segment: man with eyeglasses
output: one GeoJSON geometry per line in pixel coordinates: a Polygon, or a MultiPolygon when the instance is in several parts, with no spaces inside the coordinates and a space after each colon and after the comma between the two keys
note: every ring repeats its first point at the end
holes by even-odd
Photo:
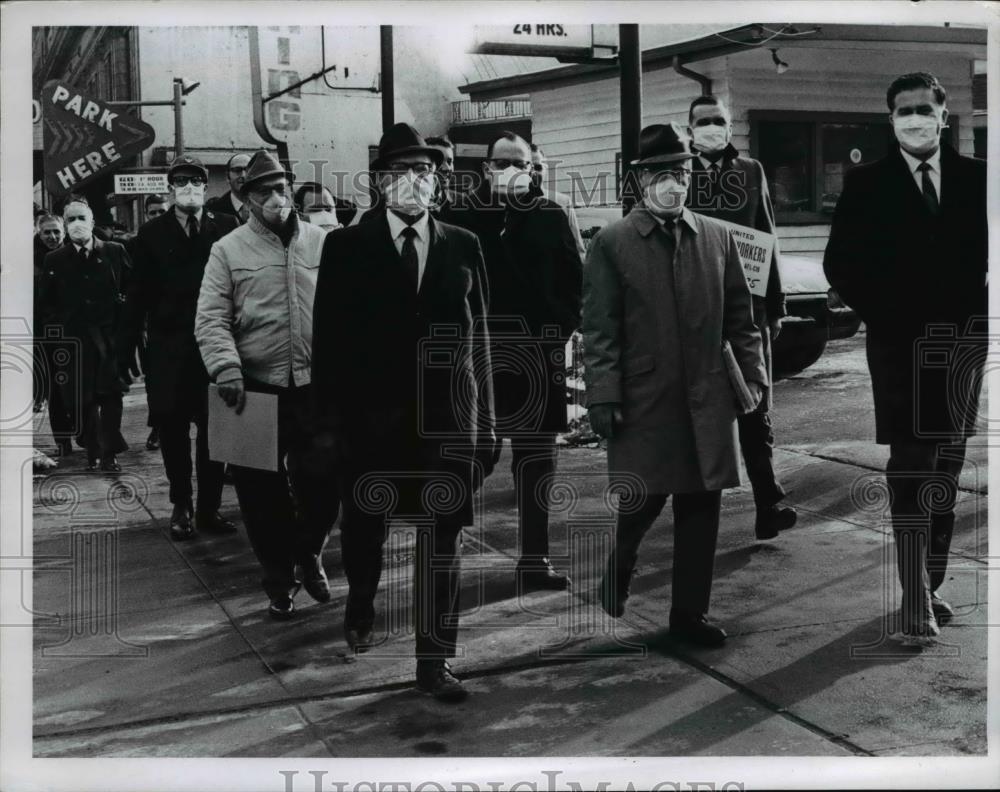
{"type": "MultiPolygon", "coordinates": [[[[763,166],[757,160],[741,156],[731,142],[732,126],[728,110],[723,102],[715,96],[705,95],[696,98],[690,105],[688,130],[697,156],[692,159],[693,180],[686,203],[693,212],[776,235],[773,207],[763,166]]],[[[797,514],[794,508],[780,505],[786,494],[775,474],[773,463],[774,436],[770,412],[773,405],[772,388],[768,387],[758,409],[737,418],[741,451],[753,492],[756,512],[754,528],[758,540],[774,539],[779,532],[795,526],[797,514]]],[[[776,241],[770,263],[765,297],[753,296],[754,318],[761,332],[765,363],[770,378],[772,369],[771,343],[780,333],[782,319],[787,313],[778,264],[779,249],[776,241]]]]}
{"type": "Polygon", "coordinates": [[[126,378],[145,325],[147,332],[145,379],[150,424],[157,428],[172,510],[168,532],[174,541],[190,540],[197,534],[228,534],[236,531],[235,525],[219,513],[223,484],[223,464],[209,460],[207,404],[208,377],[194,335],[195,312],[203,273],[213,244],[238,226],[233,217],[204,209],[208,171],[198,158],[186,154],[173,160],[167,174],[173,208],[143,224],[130,244],[135,269],[129,284],[120,348],[121,377],[126,378]],[[196,428],[194,472],[197,484],[197,501],[193,500],[190,434],[192,422],[196,428]]]}
{"type": "Polygon", "coordinates": [[[556,435],[567,430],[565,345],[580,323],[581,259],[565,210],[543,195],[531,179],[531,153],[528,143],[512,132],[504,132],[490,144],[483,165],[484,182],[477,194],[450,214],[451,221],[476,233],[484,252],[490,288],[490,328],[497,420],[497,436],[511,438],[511,468],[517,497],[519,558],[514,574],[518,591],[567,589],[571,583],[568,575],[555,569],[550,559],[549,530],[549,497],[557,460],[556,435]]]}
{"type": "Polygon", "coordinates": [[[743,376],[751,401],[759,401],[768,383],[759,333],[753,321],[751,297],[736,245],[725,225],[683,207],[691,180],[691,151],[688,139],[675,124],[647,126],[640,134],[640,158],[632,163],[644,198],[626,217],[607,226],[592,241],[585,266],[583,319],[584,357],[590,424],[608,442],[609,482],[622,488],[614,543],[600,588],[601,607],[614,618],[623,616],[641,540],[672,496],[674,547],[670,633],[700,646],[718,646],[726,640],[726,631],[707,620],[723,488],[740,486],[736,441],[736,401],[726,361],[743,376]]]}
{"type": "Polygon", "coordinates": [[[250,207],[249,221],[217,241],[212,247],[201,285],[195,320],[195,334],[209,378],[218,385],[218,396],[239,415],[245,406],[247,391],[275,394],[278,400],[278,471],[230,465],[246,532],[263,571],[262,586],[269,599],[269,615],[281,621],[295,616],[294,597],[301,585],[317,603],[329,602],[331,595],[321,555],[339,508],[330,471],[315,462],[311,377],[313,305],[320,255],[327,233],[321,227],[300,222],[293,209],[291,182],[294,177],[267,151],[259,151],[249,160],[240,198],[250,207]]]}
{"type": "Polygon", "coordinates": [[[495,444],[488,338],[486,331],[487,286],[481,251],[474,235],[431,217],[435,168],[442,158],[410,125],[400,122],[384,133],[372,169],[382,211],[355,226],[331,231],[324,247],[314,313],[313,374],[324,442],[338,460],[345,510],[341,527],[342,557],[350,588],[343,625],[349,646],[357,653],[369,651],[375,643],[376,602],[388,519],[409,520],[415,527],[413,602],[417,688],[441,701],[458,701],[467,694],[447,663],[457,652],[462,529],[473,522],[473,487],[491,471],[495,444]]]}
{"type": "Polygon", "coordinates": [[[582,260],[586,253],[586,248],[583,242],[576,213],[569,196],[550,188],[551,188],[548,164],[543,150],[536,143],[531,143],[532,182],[540,191],[543,196],[550,198],[558,204],[566,212],[572,234],[576,243],[577,249],[582,260]]]}
{"type": "Polygon", "coordinates": [[[245,204],[242,198],[242,188],[244,184],[246,171],[251,157],[244,153],[238,153],[231,156],[226,165],[227,178],[230,188],[226,193],[206,201],[206,209],[215,213],[231,215],[237,218],[240,224],[246,223],[249,216],[249,209],[245,204]]]}

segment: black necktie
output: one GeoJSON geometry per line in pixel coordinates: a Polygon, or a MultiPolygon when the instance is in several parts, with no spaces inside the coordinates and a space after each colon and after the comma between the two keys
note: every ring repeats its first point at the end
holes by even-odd
{"type": "Polygon", "coordinates": [[[197,237],[199,232],[198,220],[194,214],[188,216],[187,227],[188,236],[193,239],[197,237]]]}
{"type": "Polygon", "coordinates": [[[932,215],[938,215],[940,210],[939,199],[933,182],[930,176],[931,166],[926,162],[922,162],[917,169],[921,174],[921,185],[923,197],[928,209],[932,215]]]}
{"type": "Polygon", "coordinates": [[[417,233],[414,228],[408,226],[401,231],[404,237],[404,241],[401,252],[401,259],[406,273],[415,291],[419,291],[419,259],[415,243],[417,233]]]}

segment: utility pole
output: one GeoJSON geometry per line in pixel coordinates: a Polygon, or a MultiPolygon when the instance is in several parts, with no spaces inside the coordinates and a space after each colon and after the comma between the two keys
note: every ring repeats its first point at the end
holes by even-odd
{"type": "Polygon", "coordinates": [[[635,204],[635,194],[631,188],[630,163],[639,157],[639,139],[642,123],[642,77],[639,26],[635,24],[621,24],[619,29],[620,112],[621,116],[621,157],[623,214],[627,214],[635,204]]]}

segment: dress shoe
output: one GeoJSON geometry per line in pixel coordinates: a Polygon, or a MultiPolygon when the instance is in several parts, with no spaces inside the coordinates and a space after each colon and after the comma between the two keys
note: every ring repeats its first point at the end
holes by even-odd
{"type": "Polygon", "coordinates": [[[775,505],[763,510],[758,509],[755,522],[755,535],[758,540],[774,539],[781,530],[786,530],[794,526],[797,520],[797,513],[795,509],[790,507],[780,507],[775,505]]]}
{"type": "Polygon", "coordinates": [[[195,522],[198,532],[219,535],[232,534],[236,533],[238,529],[235,523],[225,518],[217,511],[211,511],[207,512],[198,512],[195,518],[195,522]]]}
{"type": "Polygon", "coordinates": [[[601,606],[606,613],[614,618],[619,618],[624,615],[625,609],[625,603],[629,596],[629,591],[627,583],[623,586],[619,585],[617,591],[613,590],[608,573],[606,573],[602,579],[599,592],[601,606]]]}
{"type": "Polygon", "coordinates": [[[303,565],[302,584],[308,594],[318,603],[328,603],[331,599],[331,593],[327,576],[321,562],[318,562],[313,564],[303,565]]]}
{"type": "Polygon", "coordinates": [[[449,665],[444,661],[418,661],[416,686],[421,692],[429,694],[439,701],[448,702],[457,702],[467,698],[468,692],[459,679],[452,674],[449,665]]]}
{"type": "Polygon", "coordinates": [[[272,598],[268,610],[270,615],[273,619],[281,621],[288,620],[294,617],[295,613],[295,609],[293,600],[291,596],[284,594],[272,598]]]}
{"type": "Polygon", "coordinates": [[[86,468],[87,471],[90,472],[98,471],[100,468],[100,461],[96,458],[88,458],[88,462],[86,468]]]}
{"type": "Polygon", "coordinates": [[[118,473],[122,471],[122,468],[116,457],[112,456],[103,459],[100,464],[100,471],[107,472],[118,473]]]}
{"type": "Polygon", "coordinates": [[[727,635],[723,629],[710,623],[704,615],[693,616],[684,614],[676,614],[672,612],[670,618],[670,634],[675,637],[703,647],[719,647],[725,642],[727,635]]]}
{"type": "Polygon", "coordinates": [[[146,450],[154,451],[160,448],[159,434],[157,429],[153,428],[150,432],[145,443],[146,450]]]}
{"type": "Polygon", "coordinates": [[[345,633],[347,642],[350,649],[358,654],[364,653],[370,650],[374,644],[372,627],[367,625],[354,628],[345,628],[345,633]]]}
{"type": "Polygon", "coordinates": [[[903,646],[920,647],[931,647],[937,644],[937,640],[940,635],[940,629],[934,617],[925,624],[920,625],[905,626],[900,637],[903,646]]]}
{"type": "Polygon", "coordinates": [[[543,558],[537,561],[526,561],[522,559],[518,564],[515,570],[515,576],[518,587],[521,591],[539,590],[565,590],[572,584],[569,576],[555,570],[548,558],[543,558]]]}
{"type": "Polygon", "coordinates": [[[939,624],[943,624],[950,621],[954,618],[954,610],[951,604],[943,599],[935,593],[931,593],[931,599],[932,607],[934,615],[939,624]]]}
{"type": "Polygon", "coordinates": [[[71,439],[58,439],[56,444],[57,446],[56,456],[61,457],[67,457],[72,455],[73,451],[71,439]]]}
{"type": "Polygon", "coordinates": [[[184,541],[193,538],[195,534],[195,528],[192,519],[190,508],[182,505],[175,505],[172,512],[169,530],[171,539],[175,541],[184,541]]]}

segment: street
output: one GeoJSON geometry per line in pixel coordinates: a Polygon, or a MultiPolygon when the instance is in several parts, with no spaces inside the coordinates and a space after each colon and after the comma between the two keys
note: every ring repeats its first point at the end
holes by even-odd
{"type": "MultiPolygon", "coordinates": [[[[34,479],[34,753],[41,757],[746,756],[946,756],[986,754],[986,441],[974,438],[963,475],[949,573],[941,592],[957,609],[938,646],[922,651],[901,647],[885,635],[899,596],[886,501],[879,496],[887,448],[873,445],[874,422],[863,335],[831,343],[819,363],[775,386],[776,466],[799,524],[769,543],[754,541],[752,496],[748,485],[724,493],[711,616],[730,633],[720,649],[692,649],[667,636],[672,548],[669,507],[647,535],[624,618],[614,623],[594,600],[614,519],[605,497],[605,452],[595,448],[561,448],[554,498],[553,562],[574,577],[571,592],[530,593],[518,602],[513,585],[517,528],[508,448],[484,489],[480,524],[467,532],[464,545],[461,640],[465,651],[452,665],[472,694],[461,705],[445,706],[413,691],[413,639],[409,623],[411,549],[408,525],[399,525],[387,545],[376,635],[384,640],[368,655],[349,657],[341,624],[346,593],[336,530],[324,553],[334,601],[320,606],[299,592],[297,618],[284,624],[270,620],[246,533],[174,544],[166,533],[170,508],[160,454],[145,450],[145,393],[139,384],[126,396],[123,432],[132,449],[119,456],[124,472],[119,478],[84,472],[85,454],[79,450],[51,474],[34,479]]],[[[53,445],[44,414],[36,415],[36,447],[50,453],[53,445]]],[[[239,520],[234,490],[225,488],[222,513],[239,520]]]]}

